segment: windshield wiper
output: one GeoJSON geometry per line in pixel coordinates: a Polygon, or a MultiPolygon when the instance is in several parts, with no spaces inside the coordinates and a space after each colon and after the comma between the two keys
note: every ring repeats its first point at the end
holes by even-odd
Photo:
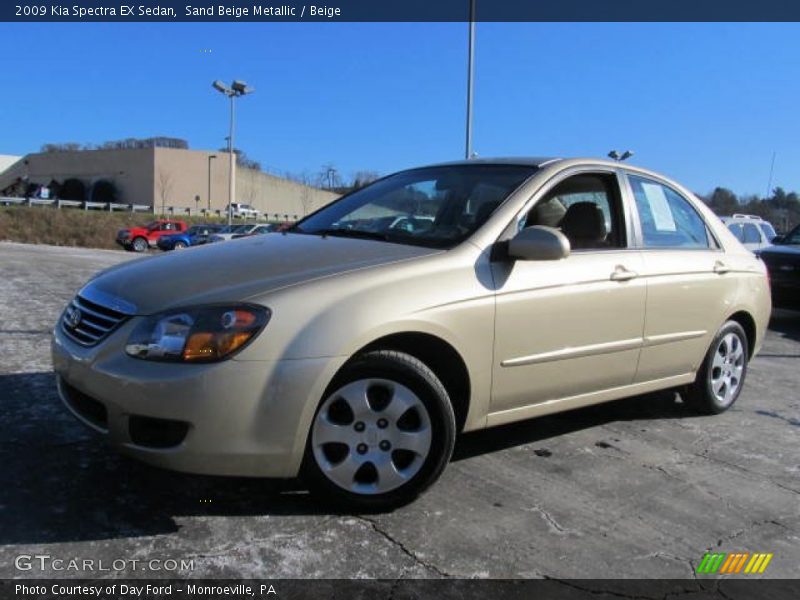
{"type": "Polygon", "coordinates": [[[389,236],[384,233],[367,231],[356,229],[349,229],[332,228],[328,229],[322,229],[313,231],[305,232],[314,235],[344,237],[379,240],[382,241],[389,241],[389,236]]]}

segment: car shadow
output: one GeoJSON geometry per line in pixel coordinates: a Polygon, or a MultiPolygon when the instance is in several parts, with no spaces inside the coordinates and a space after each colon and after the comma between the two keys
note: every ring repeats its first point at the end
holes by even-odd
{"type": "Polygon", "coordinates": [[[3,425],[0,429],[0,447],[5,460],[0,472],[0,513],[3,525],[0,529],[0,544],[52,543],[167,534],[178,531],[176,517],[199,515],[277,515],[330,514],[330,509],[320,505],[293,483],[275,480],[198,476],[176,473],[148,466],[111,451],[100,436],[81,425],[66,411],[57,395],[52,372],[0,375],[0,403],[3,425]]]}
{"type": "MultiPolygon", "coordinates": [[[[57,396],[52,372],[0,375],[0,394],[3,426],[0,430],[0,446],[6,459],[0,474],[0,511],[5,525],[0,529],[0,545],[69,542],[169,534],[178,531],[177,518],[192,516],[330,515],[333,507],[317,500],[297,482],[259,479],[215,477],[182,474],[151,467],[111,452],[100,436],[87,429],[66,412],[57,396]]],[[[657,393],[463,435],[458,442],[453,460],[460,460],[522,444],[533,443],[612,421],[686,417],[692,414],[670,393],[657,393]]]]}
{"type": "MultiPolygon", "coordinates": [[[[587,429],[614,422],[682,418],[691,418],[699,415],[685,404],[675,391],[661,391],[574,410],[517,422],[493,428],[463,434],[457,443],[452,460],[457,461],[526,444],[533,444],[581,430],[587,429]]],[[[546,448],[540,451],[547,453],[546,448]]]]}
{"type": "Polygon", "coordinates": [[[800,311],[793,311],[781,309],[773,309],[769,324],[769,329],[785,339],[800,342],[800,311]]]}

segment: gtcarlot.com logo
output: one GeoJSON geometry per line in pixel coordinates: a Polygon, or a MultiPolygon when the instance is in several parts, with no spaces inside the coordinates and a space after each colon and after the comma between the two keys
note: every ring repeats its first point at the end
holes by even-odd
{"type": "Polygon", "coordinates": [[[744,552],[740,553],[707,553],[705,554],[696,571],[700,574],[759,574],[764,573],[773,556],[773,553],[751,553],[744,552]]]}
{"type": "Polygon", "coordinates": [[[34,570],[51,571],[91,572],[104,571],[194,571],[194,561],[190,559],[150,559],[146,560],[118,558],[110,561],[101,559],[79,558],[61,558],[46,554],[23,554],[15,557],[15,568],[20,571],[29,571],[34,570]]]}

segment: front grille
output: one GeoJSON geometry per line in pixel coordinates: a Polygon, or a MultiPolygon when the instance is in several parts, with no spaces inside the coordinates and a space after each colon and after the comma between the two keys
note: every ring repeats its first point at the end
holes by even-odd
{"type": "Polygon", "coordinates": [[[94,346],[104,339],[117,327],[128,318],[125,314],[89,301],[77,295],[65,310],[61,320],[61,327],[63,332],[74,341],[84,346],[94,346]]]}

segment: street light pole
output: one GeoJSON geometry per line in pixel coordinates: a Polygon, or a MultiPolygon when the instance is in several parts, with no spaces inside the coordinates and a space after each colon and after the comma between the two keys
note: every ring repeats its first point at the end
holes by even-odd
{"type": "Polygon", "coordinates": [[[229,227],[232,223],[232,207],[235,197],[235,176],[234,172],[235,168],[234,147],[235,104],[235,95],[230,95],[230,118],[228,143],[229,167],[228,222],[229,227]]]}
{"type": "Polygon", "coordinates": [[[209,214],[211,210],[211,163],[212,159],[216,159],[216,155],[208,155],[208,186],[207,207],[209,214]]]}
{"type": "Polygon", "coordinates": [[[467,84],[467,96],[465,157],[468,161],[473,155],[472,142],[472,124],[473,102],[473,85],[474,63],[475,14],[475,4],[476,0],[469,0],[470,4],[469,17],[468,65],[467,84]]]}
{"type": "Polygon", "coordinates": [[[227,96],[230,100],[230,118],[228,142],[229,166],[229,183],[228,224],[231,225],[232,221],[232,205],[235,199],[235,164],[234,147],[235,109],[235,99],[240,96],[252,93],[255,91],[253,87],[249,86],[244,82],[240,80],[234,80],[232,84],[228,86],[216,79],[212,84],[215,89],[227,96]]]}

